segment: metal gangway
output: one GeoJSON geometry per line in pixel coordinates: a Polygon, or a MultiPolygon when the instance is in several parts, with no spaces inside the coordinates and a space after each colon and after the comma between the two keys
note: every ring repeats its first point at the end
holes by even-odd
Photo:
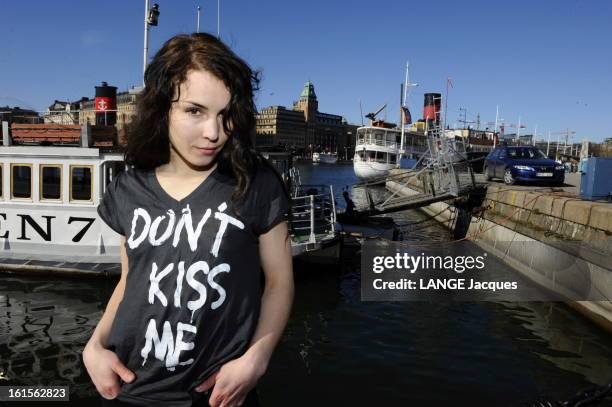
{"type": "Polygon", "coordinates": [[[394,212],[426,206],[436,202],[451,200],[465,196],[485,188],[485,184],[477,184],[471,164],[467,157],[463,140],[446,137],[440,124],[425,129],[428,144],[426,152],[420,157],[414,170],[401,174],[389,176],[382,180],[372,180],[368,182],[356,185],[364,188],[368,201],[368,208],[358,208],[359,215],[371,216],[394,212]],[[415,189],[414,177],[419,181],[415,183],[422,192],[407,196],[398,196],[399,189],[381,202],[374,202],[368,190],[368,186],[379,184],[383,181],[394,181],[404,186],[415,189]]]}

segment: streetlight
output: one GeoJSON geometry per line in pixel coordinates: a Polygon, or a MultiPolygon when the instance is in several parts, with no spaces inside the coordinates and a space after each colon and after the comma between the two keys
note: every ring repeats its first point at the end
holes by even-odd
{"type": "Polygon", "coordinates": [[[196,32],[199,33],[200,31],[200,15],[201,7],[199,6],[197,6],[197,19],[196,32]]]}
{"type": "Polygon", "coordinates": [[[144,75],[148,62],[148,46],[149,26],[158,26],[158,18],[160,13],[159,6],[156,2],[151,9],[149,6],[149,0],[145,0],[145,9],[144,32],[144,37],[143,76],[143,87],[144,85],[144,75]]]}

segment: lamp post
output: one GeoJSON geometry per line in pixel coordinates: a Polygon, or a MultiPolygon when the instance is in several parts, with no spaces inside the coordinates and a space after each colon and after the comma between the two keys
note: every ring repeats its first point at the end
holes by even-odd
{"type": "Polygon", "coordinates": [[[197,6],[197,21],[196,32],[199,33],[200,31],[200,13],[201,7],[199,6],[197,6]]]}
{"type": "Polygon", "coordinates": [[[148,62],[148,44],[149,30],[149,26],[158,26],[159,8],[159,4],[155,3],[152,8],[149,8],[149,0],[145,0],[145,9],[144,32],[144,40],[143,63],[143,87],[144,85],[144,75],[148,62]]]}

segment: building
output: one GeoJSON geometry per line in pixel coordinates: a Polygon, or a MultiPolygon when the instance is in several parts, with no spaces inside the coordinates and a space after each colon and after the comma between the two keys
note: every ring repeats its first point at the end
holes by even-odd
{"type": "Polygon", "coordinates": [[[74,102],[71,102],[55,100],[53,104],[50,105],[44,113],[43,117],[44,119],[44,123],[65,124],[67,125],[72,124],[79,124],[79,115],[81,107],[81,104],[89,100],[88,98],[84,97],[79,100],[74,102]]]}
{"type": "Polygon", "coordinates": [[[272,106],[262,109],[257,116],[256,146],[283,146],[300,154],[309,156],[314,152],[337,152],[341,158],[350,158],[354,153],[355,137],[357,126],[349,125],[342,116],[318,111],[318,102],[313,83],[309,81],[305,84],[298,100],[293,103],[292,109],[288,109],[282,106],[272,106]]]}
{"type": "Polygon", "coordinates": [[[446,129],[444,134],[448,137],[455,138],[460,137],[465,138],[474,139],[493,142],[494,137],[495,133],[487,129],[485,130],[478,130],[470,128],[464,129],[446,129]]]}
{"type": "Polygon", "coordinates": [[[4,121],[9,123],[9,125],[13,123],[20,124],[35,124],[42,123],[42,119],[36,111],[27,109],[22,109],[19,107],[9,107],[8,105],[4,107],[0,106],[0,122],[4,121]]]}
{"type": "Polygon", "coordinates": [[[294,150],[299,149],[304,147],[304,139],[306,131],[306,123],[304,115],[302,111],[289,110],[282,106],[270,106],[261,110],[257,116],[257,132],[256,145],[263,146],[282,145],[294,150]]]}

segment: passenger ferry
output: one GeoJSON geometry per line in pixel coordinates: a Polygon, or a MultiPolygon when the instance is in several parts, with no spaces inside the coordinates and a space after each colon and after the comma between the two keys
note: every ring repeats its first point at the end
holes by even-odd
{"type": "MultiPolygon", "coordinates": [[[[67,125],[51,124],[13,124],[10,128],[5,121],[2,127],[3,144],[0,148],[0,270],[17,272],[26,271],[104,274],[120,274],[119,244],[121,237],[99,218],[97,209],[106,187],[119,172],[127,170],[121,149],[115,142],[117,132],[114,126],[67,125]]],[[[293,196],[293,205],[299,209],[299,232],[290,218],[293,256],[299,256],[338,243],[335,206],[333,202],[333,190],[319,189],[293,196]]],[[[285,181],[289,181],[291,163],[264,154],[280,171],[285,181]]]]}
{"type": "Polygon", "coordinates": [[[402,134],[401,129],[382,122],[374,122],[370,125],[357,128],[355,154],[353,160],[353,165],[356,176],[365,181],[369,181],[386,177],[390,169],[399,167],[401,157],[418,158],[427,151],[426,136],[405,131],[403,147],[401,142],[402,134]]]}
{"type": "Polygon", "coordinates": [[[86,270],[95,273],[106,272],[119,273],[119,235],[100,220],[96,210],[106,186],[116,174],[125,169],[123,154],[107,138],[112,131],[106,126],[37,124],[33,125],[13,125],[9,136],[7,125],[3,125],[3,144],[0,148],[0,267],[12,270],[31,269],[44,271],[65,270],[86,270]]]}

